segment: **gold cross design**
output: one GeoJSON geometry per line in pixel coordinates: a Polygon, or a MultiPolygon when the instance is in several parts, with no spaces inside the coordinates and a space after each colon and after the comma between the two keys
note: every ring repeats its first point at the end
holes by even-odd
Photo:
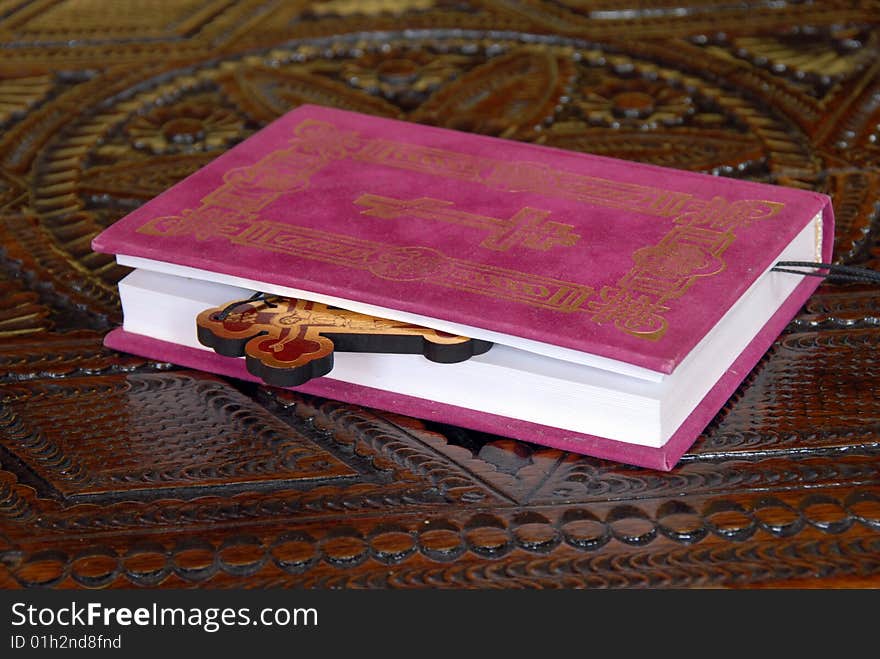
{"type": "Polygon", "coordinates": [[[581,237],[573,231],[573,225],[547,220],[550,211],[526,207],[519,210],[509,219],[498,218],[455,209],[453,202],[425,197],[407,200],[371,194],[363,194],[353,203],[366,208],[360,214],[388,219],[410,217],[440,221],[489,231],[490,235],[480,242],[480,246],[497,251],[506,251],[513,247],[520,245],[527,248],[545,251],[557,246],[574,246],[581,237]]]}

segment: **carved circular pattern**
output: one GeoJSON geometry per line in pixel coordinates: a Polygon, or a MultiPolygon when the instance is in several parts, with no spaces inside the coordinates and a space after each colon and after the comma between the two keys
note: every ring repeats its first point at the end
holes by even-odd
{"type": "Polygon", "coordinates": [[[285,573],[300,576],[322,563],[335,568],[348,568],[371,561],[384,565],[403,565],[419,553],[436,564],[457,563],[466,553],[480,559],[499,560],[519,551],[534,556],[554,554],[564,545],[593,555],[613,540],[632,549],[652,544],[662,536],[680,546],[699,544],[712,536],[738,544],[748,541],[759,531],[781,539],[796,536],[808,525],[827,535],[838,535],[857,523],[869,528],[880,528],[880,497],[864,490],[844,502],[823,494],[808,494],[796,508],[775,497],[761,498],[749,509],[727,498],[711,502],[701,515],[687,504],[673,500],[660,505],[655,516],[627,503],[611,508],[602,520],[587,508],[572,508],[563,512],[555,522],[535,512],[517,513],[508,521],[496,514],[479,513],[460,523],[438,517],[410,529],[400,525],[381,524],[366,536],[353,527],[336,527],[321,539],[300,531],[287,533],[267,542],[255,536],[233,536],[217,546],[208,541],[191,539],[168,550],[158,543],[138,546],[124,556],[99,545],[71,557],[60,551],[40,551],[26,558],[14,571],[14,578],[25,587],[54,587],[69,577],[84,587],[103,587],[121,577],[136,585],[157,586],[173,574],[191,583],[206,582],[221,573],[242,577],[258,575],[270,563],[285,573]]]}
{"type": "Polygon", "coordinates": [[[269,552],[276,565],[285,571],[295,574],[303,572],[313,565],[318,559],[314,539],[307,534],[291,533],[279,537],[270,547],[269,552]]]}
{"type": "Polygon", "coordinates": [[[168,554],[161,545],[151,544],[132,549],[121,561],[121,567],[128,579],[135,583],[151,586],[158,585],[172,572],[168,554]]]}

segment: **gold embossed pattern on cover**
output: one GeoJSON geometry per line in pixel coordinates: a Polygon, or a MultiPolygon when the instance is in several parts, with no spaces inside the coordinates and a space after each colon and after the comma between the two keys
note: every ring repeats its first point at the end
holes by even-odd
{"type": "MultiPolygon", "coordinates": [[[[640,339],[661,340],[669,326],[663,315],[671,301],[681,297],[699,279],[724,271],[723,251],[752,223],[773,218],[785,207],[781,202],[748,199],[731,201],[719,196],[704,200],[691,194],[569,172],[540,163],[495,159],[449,150],[367,136],[324,120],[306,119],[293,127],[290,142],[253,162],[224,172],[223,182],[202,198],[198,208],[185,208],[176,215],[153,217],[138,228],[138,233],[154,236],[191,236],[201,242],[218,236],[243,246],[364,270],[379,278],[401,281],[419,281],[560,312],[588,310],[590,320],[598,324],[611,323],[616,328],[640,339]],[[281,197],[289,198],[308,188],[315,173],[344,158],[476,183],[493,190],[536,193],[602,207],[627,210],[672,219],[675,226],[656,246],[642,248],[633,255],[634,267],[612,286],[594,282],[565,282],[530,271],[498,267],[454,257],[432,247],[376,242],[355,236],[265,219],[260,212],[281,197]],[[584,306],[599,287],[599,298],[584,306]]],[[[572,225],[546,219],[550,212],[526,206],[506,220],[453,208],[451,202],[428,198],[401,200],[366,192],[352,201],[362,215],[389,219],[397,217],[436,220],[491,232],[478,245],[501,252],[517,246],[544,252],[556,246],[572,247],[581,240],[572,225]]]]}

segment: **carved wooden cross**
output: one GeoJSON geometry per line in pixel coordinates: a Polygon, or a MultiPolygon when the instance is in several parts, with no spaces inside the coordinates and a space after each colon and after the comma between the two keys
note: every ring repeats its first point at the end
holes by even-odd
{"type": "Polygon", "coordinates": [[[205,310],[197,318],[198,340],[221,355],[235,357],[245,356],[247,370],[271,385],[286,387],[301,385],[313,378],[328,374],[332,370],[334,350],[355,352],[420,353],[433,362],[456,363],[485,352],[493,345],[489,342],[454,335],[402,322],[378,318],[303,300],[279,297],[266,301],[243,301],[205,310]]]}

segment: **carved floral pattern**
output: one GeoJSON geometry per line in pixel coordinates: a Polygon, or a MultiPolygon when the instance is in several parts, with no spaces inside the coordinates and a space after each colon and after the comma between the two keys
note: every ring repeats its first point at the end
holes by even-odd
{"type": "Polygon", "coordinates": [[[137,116],[125,127],[125,131],[135,149],[144,150],[156,155],[172,153],[217,150],[228,146],[239,139],[244,127],[242,119],[233,112],[221,107],[190,102],[176,105],[156,107],[147,114],[137,116]]]}

